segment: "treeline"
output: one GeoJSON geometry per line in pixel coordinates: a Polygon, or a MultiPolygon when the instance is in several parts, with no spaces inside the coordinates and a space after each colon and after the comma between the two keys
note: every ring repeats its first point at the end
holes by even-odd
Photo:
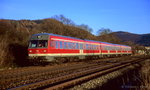
{"type": "MultiPolygon", "coordinates": [[[[50,18],[39,20],[0,20],[0,67],[9,66],[13,67],[14,66],[21,66],[26,65],[28,64],[27,57],[28,56],[27,51],[28,45],[28,41],[31,35],[37,33],[50,33],[68,36],[75,37],[82,39],[86,39],[93,40],[102,41],[120,44],[125,44],[125,43],[120,41],[112,32],[104,32],[108,30],[106,29],[100,29],[98,33],[100,34],[97,36],[91,34],[92,30],[89,26],[85,24],[77,25],[71,20],[67,18],[62,15],[58,16],[54,16],[50,18]],[[103,34],[103,35],[101,34],[102,32],[103,34]]],[[[128,43],[129,46],[132,43],[128,43]]]]}

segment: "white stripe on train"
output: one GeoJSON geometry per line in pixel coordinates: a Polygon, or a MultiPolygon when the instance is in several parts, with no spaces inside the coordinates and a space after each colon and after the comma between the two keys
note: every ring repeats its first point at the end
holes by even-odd
{"type": "Polygon", "coordinates": [[[117,55],[130,54],[132,53],[91,53],[87,54],[89,53],[83,54],[76,54],[78,53],[72,54],[73,53],[69,54],[71,53],[66,53],[64,54],[29,54],[29,56],[53,56],[55,57],[60,56],[60,57],[64,56],[62,57],[67,56],[79,56],[83,55],[81,56],[85,55],[83,56],[90,55],[114,55],[112,54],[117,55]]]}

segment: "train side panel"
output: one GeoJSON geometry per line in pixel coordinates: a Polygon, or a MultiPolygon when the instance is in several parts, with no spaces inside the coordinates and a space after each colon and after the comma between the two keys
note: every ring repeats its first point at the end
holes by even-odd
{"type": "Polygon", "coordinates": [[[38,56],[55,57],[73,57],[71,56],[78,57],[95,56],[101,57],[106,56],[115,56],[128,55],[132,54],[132,52],[131,47],[123,45],[109,43],[97,41],[89,40],[83,40],[81,39],[58,35],[45,33],[43,35],[43,33],[41,34],[36,34],[31,37],[28,52],[29,50],[29,56],[38,56]]]}

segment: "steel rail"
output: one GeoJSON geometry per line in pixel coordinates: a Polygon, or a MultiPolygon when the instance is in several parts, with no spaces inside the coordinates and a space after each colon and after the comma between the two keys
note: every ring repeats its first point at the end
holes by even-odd
{"type": "Polygon", "coordinates": [[[46,80],[35,83],[34,83],[27,85],[15,88],[16,89],[41,89],[45,88],[52,89],[61,89],[66,88],[70,86],[77,85],[75,84],[80,83],[82,82],[93,78],[104,74],[107,73],[111,72],[118,69],[125,67],[137,62],[142,61],[140,60],[131,60],[126,62],[120,63],[116,63],[112,65],[107,65],[102,67],[98,67],[87,70],[74,73],[68,74],[67,75],[56,78],[46,80]]]}

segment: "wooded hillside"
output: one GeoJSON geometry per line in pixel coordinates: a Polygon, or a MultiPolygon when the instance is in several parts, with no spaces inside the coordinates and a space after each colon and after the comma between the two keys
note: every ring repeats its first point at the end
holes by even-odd
{"type": "Polygon", "coordinates": [[[125,44],[132,45],[134,44],[121,42],[121,40],[113,34],[112,33],[110,34],[100,36],[96,36],[92,34],[91,33],[92,29],[87,25],[83,24],[79,25],[75,25],[71,20],[65,18],[61,18],[61,20],[58,16],[57,18],[55,17],[56,18],[51,18],[39,20],[0,20],[0,60],[0,67],[6,66],[10,66],[12,67],[17,65],[22,66],[26,65],[28,63],[27,59],[28,53],[27,55],[28,42],[31,35],[37,33],[50,33],[68,36],[84,39],[94,40],[107,42],[119,44],[125,44]]]}

